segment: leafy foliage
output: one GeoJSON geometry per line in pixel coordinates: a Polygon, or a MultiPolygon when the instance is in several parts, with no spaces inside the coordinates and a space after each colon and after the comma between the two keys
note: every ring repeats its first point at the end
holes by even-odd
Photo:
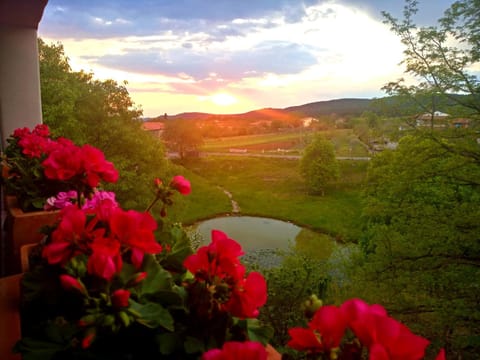
{"type": "Polygon", "coordinates": [[[189,153],[197,152],[199,147],[203,144],[203,138],[195,122],[190,120],[183,120],[179,119],[177,120],[173,120],[167,121],[164,133],[163,138],[169,148],[177,152],[181,159],[187,157],[189,153]]]}
{"type": "Polygon", "coordinates": [[[386,23],[390,25],[393,32],[399,36],[402,42],[406,46],[403,63],[406,67],[406,73],[418,80],[417,84],[408,84],[402,79],[387,84],[384,88],[389,94],[402,96],[416,104],[418,110],[433,114],[438,109],[441,102],[449,102],[451,109],[455,109],[455,113],[464,116],[477,116],[480,111],[480,83],[473,70],[480,60],[480,43],[478,35],[480,24],[478,13],[479,4],[477,0],[465,0],[457,1],[446,11],[436,27],[417,27],[412,20],[417,11],[417,0],[407,0],[404,11],[404,18],[400,21],[389,14],[384,12],[386,23]]]}
{"type": "Polygon", "coordinates": [[[168,177],[168,164],[165,158],[162,143],[141,129],[141,110],[135,107],[124,84],[120,85],[112,80],[95,80],[93,74],[89,73],[72,71],[61,44],[47,44],[39,38],[40,71],[42,102],[45,123],[49,125],[54,135],[70,138],[77,144],[88,143],[102,150],[107,158],[114,163],[120,174],[120,182],[107,188],[116,192],[118,201],[127,208],[144,209],[151,195],[149,182],[156,177],[168,177]]]}
{"type": "MultiPolygon", "coordinates": [[[[312,294],[317,294],[321,297],[325,296],[329,280],[324,262],[314,259],[305,253],[298,251],[292,251],[294,252],[282,254],[282,263],[277,267],[273,267],[269,269],[262,269],[268,285],[268,300],[260,315],[260,319],[274,328],[274,336],[271,342],[275,347],[280,348],[285,345],[289,338],[288,329],[301,324],[305,323],[305,317],[301,310],[304,306],[305,300],[312,294]]],[[[288,349],[283,349],[284,352],[288,352],[288,349]]]]}
{"type": "MultiPolygon", "coordinates": [[[[469,158],[457,154],[448,150],[452,143],[445,147],[428,137],[409,136],[402,139],[397,151],[386,151],[373,160],[370,171],[365,213],[367,224],[365,235],[361,243],[365,254],[355,278],[359,287],[355,287],[357,294],[376,302],[382,301],[386,306],[425,336],[445,344],[447,351],[456,354],[467,354],[473,349],[478,352],[476,336],[480,329],[480,313],[477,306],[480,269],[480,247],[478,242],[480,207],[480,165],[469,158]]],[[[467,142],[464,147],[476,145],[473,139],[459,139],[458,142],[467,142]]]]}
{"type": "Polygon", "coordinates": [[[448,358],[477,358],[479,351],[480,314],[478,310],[480,263],[479,229],[480,203],[480,148],[478,144],[478,121],[480,117],[480,83],[474,69],[480,62],[478,0],[458,0],[446,11],[436,27],[419,28],[414,24],[413,17],[417,11],[417,0],[407,0],[402,21],[385,12],[386,21],[406,46],[404,62],[407,74],[416,79],[416,83],[408,84],[402,79],[387,84],[384,89],[410,106],[410,114],[425,112],[432,114],[431,128],[417,129],[401,139],[396,151],[385,151],[374,158],[369,169],[365,213],[365,230],[361,243],[363,251],[351,276],[354,296],[363,296],[373,302],[382,302],[388,309],[421,334],[434,340],[436,347],[445,346],[448,358]],[[456,129],[434,128],[434,111],[448,112],[452,118],[468,117],[470,127],[456,129]]]}
{"type": "Polygon", "coordinates": [[[331,142],[325,139],[321,134],[317,134],[312,141],[306,148],[300,162],[300,169],[309,190],[314,193],[324,193],[325,186],[330,182],[339,178],[339,168],[335,156],[334,148],[331,142]]]}

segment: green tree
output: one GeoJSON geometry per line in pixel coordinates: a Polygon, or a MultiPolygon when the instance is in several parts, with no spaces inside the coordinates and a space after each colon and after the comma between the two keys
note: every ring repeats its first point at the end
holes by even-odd
{"type": "MultiPolygon", "coordinates": [[[[266,304],[260,313],[259,318],[260,319],[274,328],[274,337],[270,340],[273,345],[284,354],[292,351],[285,346],[290,338],[288,330],[293,327],[306,325],[304,310],[306,310],[304,305],[312,294],[324,300],[330,279],[327,271],[328,267],[325,261],[313,258],[309,255],[293,249],[290,252],[282,253],[270,254],[270,257],[275,258],[282,261],[279,265],[273,267],[260,269],[268,284],[268,299],[266,304]]],[[[256,265],[260,262],[257,258],[256,265]]]]}
{"type": "Polygon", "coordinates": [[[405,98],[415,103],[419,111],[433,113],[442,107],[442,111],[446,112],[446,107],[457,115],[472,117],[477,120],[480,113],[480,84],[474,68],[478,66],[480,59],[480,17],[478,11],[480,4],[479,0],[466,0],[456,1],[450,8],[445,11],[444,15],[438,22],[438,26],[420,27],[415,25],[413,18],[417,11],[417,0],[406,0],[403,20],[398,20],[388,13],[383,13],[393,32],[398,35],[405,47],[403,63],[406,67],[405,72],[418,81],[408,85],[404,79],[388,83],[384,88],[389,94],[405,98]]]}
{"type": "Polygon", "coordinates": [[[190,152],[197,152],[199,148],[203,143],[203,137],[195,121],[179,119],[177,120],[171,120],[167,121],[163,135],[163,138],[168,148],[179,153],[180,159],[184,159],[190,152]]]}
{"type": "MultiPolygon", "coordinates": [[[[477,239],[480,232],[480,167],[469,159],[448,150],[429,137],[407,136],[402,139],[397,150],[384,152],[374,158],[369,171],[365,213],[366,229],[361,245],[364,252],[360,267],[355,269],[355,293],[373,302],[380,302],[415,330],[445,347],[451,356],[466,356],[473,348],[475,354],[479,352],[480,312],[478,308],[480,279],[480,244],[477,239]]],[[[462,139],[458,141],[471,141],[471,147],[475,141],[462,139]]]]}
{"type": "Polygon", "coordinates": [[[391,313],[400,318],[412,329],[433,341],[433,346],[447,348],[447,358],[476,359],[480,350],[480,312],[478,308],[480,281],[480,224],[480,150],[476,129],[480,113],[480,92],[479,81],[472,69],[479,64],[480,56],[479,36],[480,22],[478,0],[457,1],[447,11],[437,27],[419,28],[413,22],[417,1],[407,0],[402,22],[385,13],[388,23],[406,46],[404,63],[408,74],[418,79],[417,83],[408,85],[402,80],[390,83],[384,88],[391,94],[402,98],[423,112],[444,111],[454,116],[470,118],[472,127],[465,129],[418,129],[411,136],[403,136],[396,151],[386,151],[375,157],[370,165],[366,190],[365,231],[360,243],[363,251],[352,274],[353,293],[370,301],[383,303],[391,313]]]}
{"type": "Polygon", "coordinates": [[[316,134],[310,144],[306,147],[303,155],[300,161],[300,171],[306,182],[309,191],[313,193],[320,193],[324,195],[325,188],[327,184],[338,179],[339,175],[339,167],[335,156],[334,147],[332,143],[320,134],[316,134]]]}
{"type": "Polygon", "coordinates": [[[108,160],[112,162],[119,171],[120,178],[117,184],[109,185],[108,188],[115,191],[118,199],[123,206],[140,210],[146,208],[151,196],[151,185],[155,177],[166,177],[169,170],[168,164],[165,159],[163,145],[159,140],[142,130],[140,117],[142,113],[133,103],[126,88],[126,83],[120,85],[112,80],[101,81],[94,79],[94,74],[72,71],[62,45],[58,44],[48,45],[39,38],[40,72],[42,103],[45,123],[49,125],[54,135],[67,137],[79,144],[88,143],[102,150],[108,160]]]}

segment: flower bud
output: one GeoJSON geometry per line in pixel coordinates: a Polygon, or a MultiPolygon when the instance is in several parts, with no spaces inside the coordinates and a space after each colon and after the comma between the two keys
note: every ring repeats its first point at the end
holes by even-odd
{"type": "Polygon", "coordinates": [[[126,286],[124,287],[132,287],[137,285],[143,281],[147,276],[148,275],[147,272],[140,272],[131,276],[128,281],[126,286]]]}
{"type": "Polygon", "coordinates": [[[95,315],[90,314],[90,315],[83,316],[78,322],[78,326],[82,327],[86,327],[95,323],[97,318],[97,316],[95,315]]]}
{"type": "Polygon", "coordinates": [[[188,195],[191,191],[191,186],[189,181],[182,176],[180,175],[176,175],[178,176],[174,176],[170,183],[170,187],[175,190],[176,190],[183,195],[188,195]]]}
{"type": "Polygon", "coordinates": [[[303,310],[306,317],[309,318],[313,317],[315,313],[323,304],[322,300],[318,299],[318,297],[314,294],[312,294],[302,305],[303,310]]]}
{"type": "Polygon", "coordinates": [[[63,274],[61,275],[60,276],[60,280],[62,287],[66,290],[73,290],[71,289],[77,290],[81,293],[85,295],[87,295],[87,293],[86,289],[82,283],[77,279],[69,275],[63,274]]]}
{"type": "Polygon", "coordinates": [[[166,217],[167,213],[165,207],[162,207],[161,211],[160,212],[161,217],[166,217]]]}
{"type": "Polygon", "coordinates": [[[118,289],[113,292],[113,293],[111,297],[112,304],[115,308],[119,308],[128,307],[129,303],[130,291],[123,289],[118,289]]]}
{"type": "Polygon", "coordinates": [[[96,334],[96,332],[95,328],[90,328],[82,340],[81,345],[83,349],[89,348],[95,338],[96,334]]]}
{"type": "Polygon", "coordinates": [[[158,178],[155,178],[154,183],[154,184],[156,187],[160,187],[162,184],[162,180],[158,178]]]}

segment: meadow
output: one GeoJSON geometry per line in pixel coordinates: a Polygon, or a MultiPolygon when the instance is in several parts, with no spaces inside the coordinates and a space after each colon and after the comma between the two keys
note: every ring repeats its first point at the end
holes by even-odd
{"type": "Polygon", "coordinates": [[[342,242],[356,242],[360,233],[361,201],[361,192],[368,162],[362,161],[340,161],[341,177],[338,182],[328,187],[324,196],[309,194],[300,175],[298,160],[278,158],[233,157],[226,155],[224,156],[212,156],[186,160],[182,162],[192,181],[192,197],[181,201],[172,210],[172,215],[185,224],[231,212],[231,205],[223,190],[227,190],[238,204],[242,215],[262,216],[291,221],[296,224],[331,236],[342,242]]]}
{"type": "MultiPolygon", "coordinates": [[[[250,152],[264,152],[287,151],[294,153],[301,154],[302,150],[309,141],[314,132],[303,129],[297,129],[286,131],[266,134],[238,136],[206,139],[203,145],[200,149],[203,152],[227,152],[231,149],[246,149],[250,152]]],[[[343,157],[347,156],[362,157],[368,156],[368,150],[365,144],[361,142],[351,129],[333,129],[321,132],[326,138],[331,139],[334,145],[337,156],[343,157]]]]}

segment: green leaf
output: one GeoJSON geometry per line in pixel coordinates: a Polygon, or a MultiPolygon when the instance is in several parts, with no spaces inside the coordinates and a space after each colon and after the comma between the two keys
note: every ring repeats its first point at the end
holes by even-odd
{"type": "Polygon", "coordinates": [[[246,319],[245,321],[246,323],[248,338],[253,341],[258,341],[265,345],[269,342],[272,337],[273,337],[274,331],[272,327],[264,324],[257,319],[246,319]]]}
{"type": "Polygon", "coordinates": [[[62,291],[58,278],[58,274],[52,267],[37,266],[31,271],[25,273],[22,279],[23,298],[27,303],[34,300],[41,298],[48,303],[55,303],[57,300],[59,295],[62,291]]]}
{"type": "Polygon", "coordinates": [[[124,263],[121,271],[119,274],[119,280],[121,285],[126,284],[131,280],[134,275],[138,273],[138,271],[134,265],[128,263],[124,263]]]}
{"type": "Polygon", "coordinates": [[[171,250],[162,262],[162,263],[166,268],[174,270],[178,272],[184,271],[183,263],[186,258],[193,253],[189,239],[186,235],[184,229],[177,227],[172,227],[170,230],[170,235],[173,241],[173,245],[171,250]]]}
{"type": "Polygon", "coordinates": [[[77,326],[73,324],[68,322],[62,317],[58,317],[55,321],[49,322],[45,329],[45,333],[47,337],[51,340],[56,343],[61,343],[68,344],[78,330],[77,326]]]}
{"type": "Polygon", "coordinates": [[[26,337],[19,341],[15,346],[13,350],[16,353],[22,353],[22,360],[51,360],[56,353],[65,349],[65,345],[53,342],[50,342],[26,337]]]}
{"type": "Polygon", "coordinates": [[[198,339],[194,337],[187,337],[184,343],[184,348],[186,353],[189,354],[199,353],[203,353],[205,350],[204,344],[198,339]]]}
{"type": "Polygon", "coordinates": [[[181,343],[179,338],[177,334],[173,333],[165,333],[157,336],[156,337],[156,341],[158,345],[158,348],[161,354],[166,355],[172,354],[175,350],[176,349],[180,347],[181,343]]]}
{"type": "Polygon", "coordinates": [[[137,318],[136,321],[150,328],[162,327],[170,331],[174,331],[174,320],[169,311],[161,305],[157,303],[153,303],[141,304],[131,300],[131,309],[140,315],[140,318],[137,318]]]}
{"type": "Polygon", "coordinates": [[[145,279],[140,285],[139,292],[139,296],[142,296],[150,294],[154,294],[162,290],[171,290],[173,285],[171,274],[159,265],[153,256],[146,254],[145,257],[142,270],[147,272],[149,274],[145,279]]]}

